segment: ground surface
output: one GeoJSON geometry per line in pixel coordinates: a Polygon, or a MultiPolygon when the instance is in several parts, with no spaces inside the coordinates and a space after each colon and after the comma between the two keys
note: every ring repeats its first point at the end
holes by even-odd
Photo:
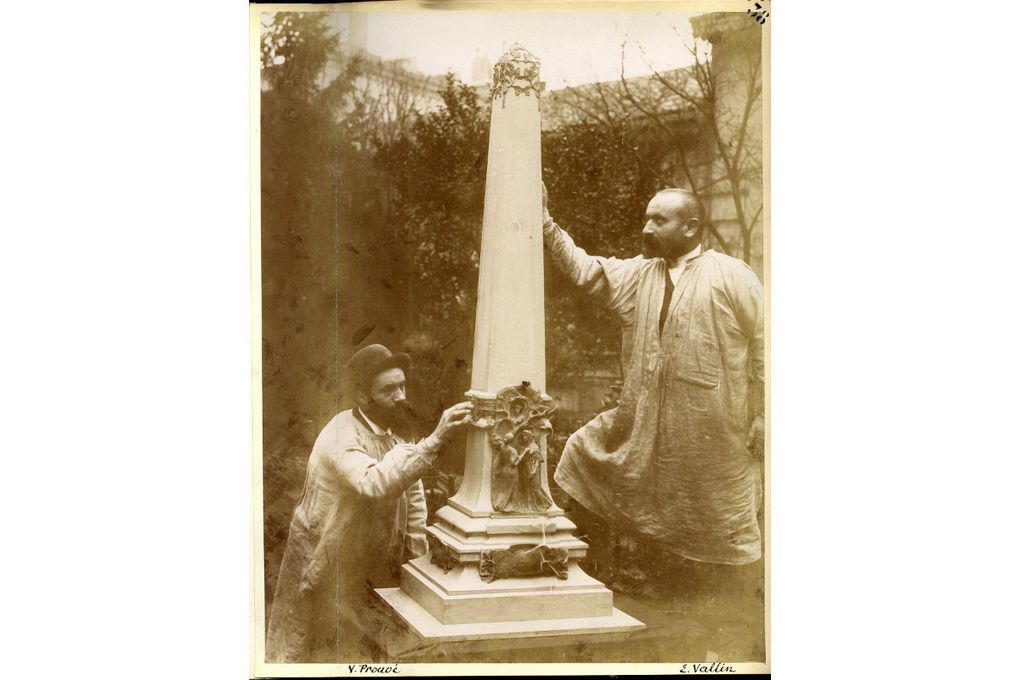
{"type": "Polygon", "coordinates": [[[429,644],[422,640],[380,599],[367,594],[355,608],[361,613],[355,623],[360,633],[349,636],[360,638],[344,653],[347,661],[442,663],[499,662],[536,662],[553,663],[608,662],[658,663],[718,661],[729,662],[765,662],[764,618],[763,607],[741,593],[718,593],[707,596],[693,589],[664,600],[638,594],[614,593],[614,606],[645,623],[646,629],[609,640],[580,636],[575,638],[512,640],[495,640],[486,642],[429,644]]]}
{"type": "Polygon", "coordinates": [[[703,568],[676,570],[681,580],[668,583],[671,594],[651,593],[650,580],[639,580],[630,586],[622,580],[607,583],[614,591],[614,607],[646,624],[645,630],[616,635],[612,638],[578,635],[570,637],[475,641],[467,643],[425,643],[380,599],[368,593],[348,612],[361,611],[348,638],[358,638],[344,652],[344,661],[426,663],[612,663],[765,662],[765,619],[760,582],[761,562],[738,573],[738,579],[729,578],[727,573],[720,579],[706,578],[703,568]]]}

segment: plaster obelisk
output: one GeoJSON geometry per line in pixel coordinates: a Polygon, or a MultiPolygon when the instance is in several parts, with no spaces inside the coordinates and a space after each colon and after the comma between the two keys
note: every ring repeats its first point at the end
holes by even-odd
{"type": "Polygon", "coordinates": [[[551,430],[552,399],[545,393],[545,350],[541,183],[540,95],[539,60],[517,43],[495,64],[491,91],[492,108],[481,243],[471,389],[467,394],[475,407],[468,435],[464,479],[459,489],[428,528],[430,553],[402,566],[401,587],[377,590],[418,634],[432,641],[541,636],[617,634],[642,628],[643,624],[614,608],[612,592],[581,570],[576,561],[586,555],[587,545],[572,535],[576,527],[552,501],[546,463],[546,440],[551,430]]]}

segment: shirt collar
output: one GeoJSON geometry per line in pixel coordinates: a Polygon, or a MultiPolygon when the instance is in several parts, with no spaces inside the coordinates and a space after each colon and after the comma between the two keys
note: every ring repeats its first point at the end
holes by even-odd
{"type": "Polygon", "coordinates": [[[694,249],[680,256],[677,260],[675,264],[671,264],[667,261],[668,268],[673,269],[679,267],[689,260],[701,255],[702,253],[702,245],[698,244],[694,249]]]}
{"type": "Polygon", "coordinates": [[[384,430],[369,418],[362,409],[358,408],[358,412],[364,421],[369,427],[375,435],[381,436],[385,435],[388,436],[392,436],[392,431],[388,428],[384,430]]]}

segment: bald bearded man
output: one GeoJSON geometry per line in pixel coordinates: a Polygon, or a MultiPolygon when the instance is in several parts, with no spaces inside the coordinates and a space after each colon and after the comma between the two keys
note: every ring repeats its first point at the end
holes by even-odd
{"type": "Polygon", "coordinates": [[[622,326],[624,383],[618,406],[597,416],[568,439],[553,479],[579,503],[620,530],[654,543],[664,553],[689,563],[737,566],[754,563],[762,556],[761,537],[757,516],[761,500],[761,460],[764,443],[764,315],[762,286],[747,263],[701,246],[704,218],[698,198],[684,189],[666,189],[656,194],[648,203],[642,233],[643,255],[625,260],[588,255],[544,212],[544,242],[555,267],[579,289],[614,313],[622,326]]]}

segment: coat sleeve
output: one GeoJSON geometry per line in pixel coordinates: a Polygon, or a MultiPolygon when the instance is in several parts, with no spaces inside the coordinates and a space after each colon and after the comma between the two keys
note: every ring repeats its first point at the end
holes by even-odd
{"type": "MultiPolygon", "coordinates": [[[[323,463],[333,468],[343,486],[362,496],[379,499],[398,497],[414,485],[421,489],[420,477],[431,467],[438,449],[426,439],[417,444],[400,444],[387,451],[381,461],[369,456],[355,433],[338,418],[322,432],[313,449],[313,459],[318,455],[323,463]]],[[[318,532],[318,540],[309,556],[299,585],[302,591],[312,588],[321,581],[325,572],[337,566],[332,556],[335,554],[340,533],[338,529],[341,514],[333,512],[318,532]]]]}
{"type": "Polygon", "coordinates": [[[362,496],[375,499],[394,498],[403,493],[430,468],[437,453],[424,443],[414,444],[398,444],[391,449],[379,460],[369,456],[358,441],[347,441],[340,450],[332,453],[332,459],[342,484],[362,496]]]}
{"type": "Polygon", "coordinates": [[[426,438],[418,443],[399,443],[378,460],[367,454],[358,436],[348,427],[340,427],[333,437],[327,437],[322,443],[324,448],[323,453],[335,468],[342,484],[356,493],[370,499],[395,499],[428,470],[436,458],[437,450],[429,445],[426,438]]]}
{"type": "Polygon", "coordinates": [[[572,238],[559,226],[549,220],[543,227],[545,246],[555,267],[570,281],[621,317],[626,317],[634,312],[638,279],[642,258],[633,258],[625,260],[588,255],[583,249],[575,245],[572,238]]]}
{"type": "Polygon", "coordinates": [[[412,557],[416,557],[426,554],[428,550],[426,534],[427,508],[423,483],[419,480],[408,490],[409,502],[405,547],[412,557]]]}
{"type": "Polygon", "coordinates": [[[764,364],[764,302],[763,287],[750,267],[741,261],[728,280],[727,292],[738,325],[742,333],[748,340],[748,368],[749,380],[753,383],[763,384],[765,375],[764,364]]]}

